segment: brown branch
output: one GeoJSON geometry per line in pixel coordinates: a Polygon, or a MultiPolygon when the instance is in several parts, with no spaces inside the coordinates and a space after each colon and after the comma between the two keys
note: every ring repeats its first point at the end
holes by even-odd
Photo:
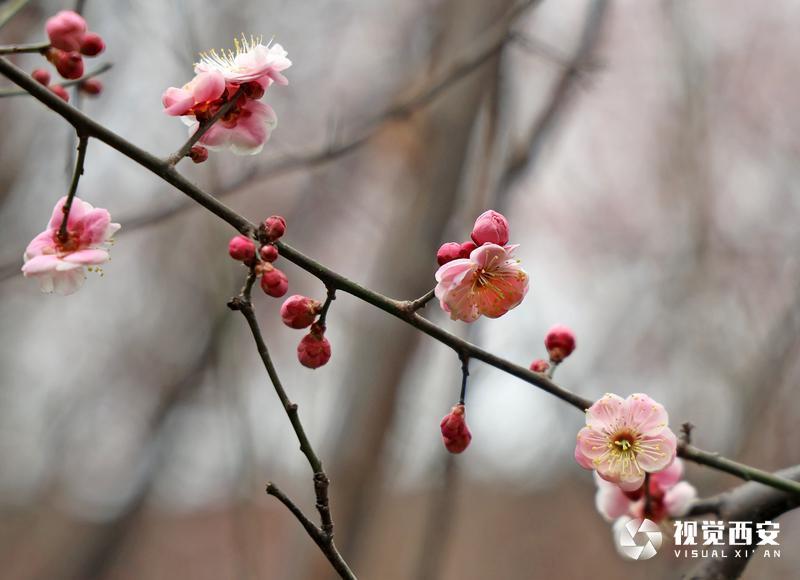
{"type": "Polygon", "coordinates": [[[67,241],[68,237],[67,227],[69,215],[77,189],[80,178],[84,172],[84,166],[85,158],[88,146],[88,137],[79,133],[79,140],[77,148],[78,152],[74,170],[67,198],[62,208],[63,218],[59,229],[58,236],[59,240],[63,243],[67,241]]]}
{"type": "MultiPolygon", "coordinates": [[[[800,506],[800,497],[791,495],[778,490],[751,482],[698,503],[706,507],[714,507],[713,511],[726,521],[740,521],[761,522],[775,519],[784,513],[800,506]]],[[[758,547],[755,538],[750,545],[733,547],[729,545],[715,547],[720,553],[720,557],[702,560],[688,573],[684,576],[684,580],[731,580],[739,578],[758,547]],[[737,548],[744,556],[734,557],[737,548]]],[[[794,466],[774,474],[788,480],[800,481],[800,466],[794,466]]],[[[699,513],[693,508],[692,515],[699,513]]]]}
{"type": "MultiPolygon", "coordinates": [[[[277,395],[289,419],[300,445],[300,449],[305,456],[312,470],[316,500],[316,507],[320,515],[321,525],[318,529],[295,504],[273,484],[267,485],[267,493],[276,497],[290,509],[320,548],[335,570],[345,579],[355,579],[355,576],[338,551],[333,541],[334,529],[328,498],[329,479],[323,469],[322,462],[316,454],[308,438],[298,413],[298,405],[290,400],[280,379],[265,342],[252,306],[251,296],[252,288],[256,280],[255,268],[252,267],[241,292],[228,303],[229,308],[241,312],[248,324],[260,356],[277,395]]],[[[328,294],[332,301],[333,290],[328,294]]]]}
{"type": "Polygon", "coordinates": [[[40,53],[42,54],[50,48],[50,42],[46,43],[38,43],[18,45],[12,45],[0,46],[0,55],[8,55],[26,53],[40,53]]]}

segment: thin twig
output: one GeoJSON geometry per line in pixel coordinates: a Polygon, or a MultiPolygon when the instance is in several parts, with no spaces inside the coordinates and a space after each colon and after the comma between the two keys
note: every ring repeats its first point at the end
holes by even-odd
{"type": "MultiPolygon", "coordinates": [[[[112,68],[113,64],[109,63],[106,63],[87,73],[78,79],[67,80],[62,82],[55,83],[65,88],[80,84],[89,79],[100,75],[106,72],[112,68]]],[[[20,96],[30,96],[30,92],[23,89],[4,89],[0,91],[0,98],[20,96]]]]}
{"type": "Polygon", "coordinates": [[[324,328],[326,325],[326,318],[329,310],[333,301],[336,297],[336,288],[332,286],[328,286],[326,299],[320,311],[318,320],[317,324],[324,328]]]}
{"type": "Polygon", "coordinates": [[[241,312],[248,324],[260,356],[277,395],[289,419],[300,445],[300,449],[305,456],[312,470],[316,500],[316,507],[320,515],[321,526],[317,529],[299,508],[277,489],[273,484],[267,487],[267,492],[281,500],[299,520],[334,568],[342,578],[349,579],[356,577],[338,551],[333,541],[334,526],[330,510],[328,494],[329,480],[323,469],[322,463],[312,447],[298,413],[298,405],[290,400],[280,379],[265,342],[252,306],[251,294],[256,278],[254,266],[250,271],[240,294],[228,303],[229,308],[241,312]]]}
{"type": "Polygon", "coordinates": [[[63,243],[67,242],[68,238],[68,233],[67,228],[69,215],[77,189],[79,181],[84,172],[84,165],[88,144],[88,136],[78,133],[79,140],[77,148],[78,152],[70,186],[65,203],[62,208],[63,218],[59,229],[58,236],[59,240],[63,243]]]}
{"type": "Polygon", "coordinates": [[[190,153],[191,149],[214,124],[222,118],[236,105],[238,98],[242,95],[244,88],[240,86],[234,94],[210,119],[199,122],[198,128],[178,150],[167,158],[167,164],[172,168],[190,153]]]}
{"type": "Polygon", "coordinates": [[[35,43],[31,44],[9,45],[4,46],[0,46],[0,55],[6,55],[26,53],[44,53],[51,47],[50,43],[35,43]]]}
{"type": "Polygon", "coordinates": [[[427,303],[435,297],[435,289],[432,289],[424,295],[417,299],[408,302],[405,307],[408,311],[412,313],[425,307],[427,303]]]}
{"type": "Polygon", "coordinates": [[[464,355],[460,356],[461,363],[462,379],[459,399],[459,403],[464,406],[466,396],[467,382],[469,374],[468,365],[469,367],[469,357],[464,355]]]}

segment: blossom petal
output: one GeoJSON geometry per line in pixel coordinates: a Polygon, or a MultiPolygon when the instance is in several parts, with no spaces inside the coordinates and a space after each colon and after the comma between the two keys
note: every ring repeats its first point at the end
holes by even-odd
{"type": "Polygon", "coordinates": [[[613,393],[607,393],[592,405],[586,412],[586,425],[594,429],[601,430],[613,430],[621,419],[625,400],[613,393]]]}
{"type": "Polygon", "coordinates": [[[35,256],[28,260],[22,267],[23,275],[27,277],[40,275],[48,272],[55,271],[58,264],[59,260],[56,256],[51,254],[52,255],[45,255],[35,256]]]}
{"type": "Polygon", "coordinates": [[[681,517],[686,515],[692,503],[697,498],[697,491],[692,485],[685,481],[681,481],[667,491],[664,497],[664,501],[668,514],[672,517],[681,517]]]}
{"type": "Polygon", "coordinates": [[[655,401],[647,395],[639,393],[629,395],[625,402],[625,422],[640,433],[648,435],[655,435],[668,426],[668,415],[663,405],[655,401]]]}
{"type": "Polygon", "coordinates": [[[106,250],[98,249],[88,249],[71,253],[64,256],[63,261],[79,265],[98,265],[107,262],[109,258],[108,252],[106,250]]]}
{"type": "Polygon", "coordinates": [[[660,433],[654,436],[641,438],[637,442],[639,449],[636,457],[641,468],[648,472],[658,472],[668,467],[675,458],[677,443],[677,437],[668,427],[660,433]]]}

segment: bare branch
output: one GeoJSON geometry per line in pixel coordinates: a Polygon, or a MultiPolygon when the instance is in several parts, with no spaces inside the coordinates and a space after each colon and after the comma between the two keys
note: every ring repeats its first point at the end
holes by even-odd
{"type": "Polygon", "coordinates": [[[67,241],[68,237],[67,227],[69,215],[77,189],[80,178],[83,174],[84,170],[84,163],[88,145],[88,137],[84,135],[79,134],[78,153],[72,178],[66,201],[62,207],[63,217],[58,234],[58,238],[62,243],[67,241]]]}
{"type": "Polygon", "coordinates": [[[50,42],[46,43],[38,43],[19,45],[14,45],[0,46],[0,55],[7,55],[25,53],[44,53],[51,47],[50,42]]]}

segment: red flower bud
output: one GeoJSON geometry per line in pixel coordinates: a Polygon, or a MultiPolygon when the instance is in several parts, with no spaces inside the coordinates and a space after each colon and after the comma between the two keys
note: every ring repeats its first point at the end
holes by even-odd
{"type": "Polygon", "coordinates": [[[105,48],[105,44],[101,36],[93,32],[89,32],[84,35],[80,45],[80,52],[84,55],[91,57],[93,57],[103,52],[105,48]]]}
{"type": "Polygon", "coordinates": [[[65,51],[76,51],[80,48],[81,42],[86,32],[87,28],[86,21],[80,15],[73,11],[60,11],[46,21],[45,30],[52,46],[65,51]]]}
{"type": "Polygon", "coordinates": [[[208,149],[204,147],[199,145],[195,145],[189,150],[188,157],[196,164],[203,163],[208,159],[209,155],[208,149]]]}
{"type": "Polygon", "coordinates": [[[47,70],[39,68],[32,71],[31,75],[36,81],[45,86],[49,85],[51,79],[51,75],[47,70]]]}
{"type": "Polygon", "coordinates": [[[436,257],[438,265],[441,266],[449,262],[461,257],[461,244],[454,242],[447,242],[441,246],[437,252],[437,256],[436,257]]]}
{"type": "Polygon", "coordinates": [[[310,333],[303,337],[297,347],[297,354],[299,362],[306,367],[314,369],[324,365],[328,362],[331,356],[331,346],[329,341],[324,336],[324,329],[320,328],[316,325],[313,325],[310,333]]]}
{"type": "Polygon", "coordinates": [[[276,241],[284,235],[286,228],[286,223],[284,218],[280,216],[271,216],[264,221],[264,228],[268,239],[273,242],[276,241]]]}
{"type": "Polygon", "coordinates": [[[493,210],[488,210],[479,216],[476,221],[471,236],[473,241],[479,246],[485,243],[491,243],[504,246],[508,243],[509,237],[509,224],[505,217],[501,214],[493,210]]]}
{"type": "Polygon", "coordinates": [[[322,306],[320,302],[308,297],[300,295],[291,295],[283,304],[280,312],[284,324],[292,328],[300,329],[309,327],[314,321],[322,306]]]}
{"type": "Polygon", "coordinates": [[[560,363],[572,353],[576,346],[576,342],[574,334],[571,329],[563,325],[554,325],[548,332],[545,338],[545,345],[550,357],[550,361],[554,363],[560,363]]]}
{"type": "Polygon", "coordinates": [[[459,258],[469,258],[471,252],[477,248],[476,244],[470,241],[460,243],[460,253],[459,258]]]}
{"type": "Polygon", "coordinates": [[[253,81],[254,82],[249,82],[242,85],[243,90],[243,94],[249,99],[256,100],[260,99],[265,93],[265,89],[260,83],[253,81]]]}
{"type": "Polygon", "coordinates": [[[247,261],[252,260],[255,256],[255,243],[248,237],[241,235],[237,235],[230,240],[228,250],[229,250],[229,254],[233,259],[241,261],[247,261]]]}
{"type": "Polygon", "coordinates": [[[450,413],[443,418],[440,424],[442,438],[445,446],[448,451],[455,454],[463,452],[470,444],[472,437],[465,420],[465,407],[462,403],[453,406],[450,413]]]}
{"type": "Polygon", "coordinates": [[[52,92],[65,101],[68,102],[70,97],[68,92],[63,86],[59,85],[53,85],[48,87],[52,92]]]}
{"type": "Polygon", "coordinates": [[[103,85],[101,81],[97,79],[92,78],[84,81],[79,85],[79,89],[83,92],[87,94],[92,96],[96,96],[102,93],[103,89],[103,85]]]}
{"type": "Polygon", "coordinates": [[[47,51],[47,58],[56,68],[59,74],[66,79],[78,79],[84,74],[84,64],[81,55],[76,51],[68,52],[52,48],[47,51]]]}
{"type": "Polygon", "coordinates": [[[279,253],[277,248],[273,245],[266,245],[261,247],[260,252],[261,259],[267,262],[274,262],[279,257],[279,253]]]}
{"type": "Polygon", "coordinates": [[[530,366],[530,370],[535,372],[542,373],[546,372],[550,367],[549,363],[541,359],[535,359],[530,366]]]}
{"type": "Polygon", "coordinates": [[[272,297],[279,298],[285,295],[288,290],[288,280],[285,274],[280,270],[276,268],[269,263],[266,263],[260,268],[262,272],[261,277],[261,287],[264,292],[272,297]]]}

